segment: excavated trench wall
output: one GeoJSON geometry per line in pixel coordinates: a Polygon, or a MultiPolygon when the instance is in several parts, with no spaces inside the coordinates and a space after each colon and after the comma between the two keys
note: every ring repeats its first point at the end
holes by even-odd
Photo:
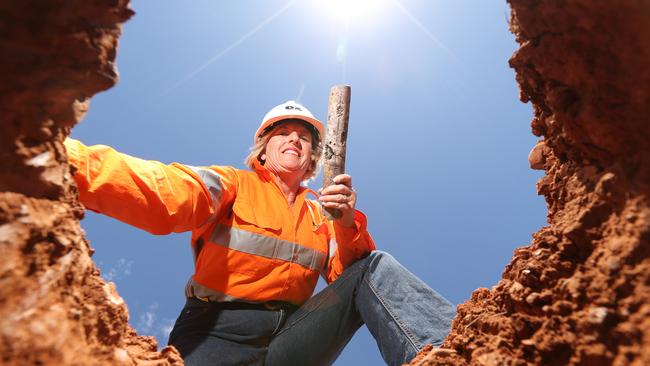
{"type": "MultiPolygon", "coordinates": [[[[521,46],[510,62],[517,72],[522,102],[531,101],[534,108],[533,133],[544,138],[533,155],[548,173],[538,182],[538,191],[547,198],[550,224],[534,234],[532,245],[517,249],[500,282],[490,290],[480,288],[461,306],[442,349],[422,352],[412,365],[650,365],[650,42],[650,0],[595,1],[591,0],[509,0],[512,10],[511,28],[521,46]]],[[[0,3],[0,116],[2,123],[0,138],[0,297],[0,359],[3,365],[50,364],[81,365],[183,364],[175,350],[167,347],[158,354],[154,338],[140,337],[128,326],[128,311],[113,286],[102,281],[90,257],[92,252],[78,224],[84,209],[79,205],[62,141],[87,110],[89,97],[114,85],[118,77],[113,62],[122,23],[132,15],[127,0],[29,0],[0,3]]]]}
{"type": "Polygon", "coordinates": [[[176,351],[168,347],[157,353],[155,339],[148,337],[138,337],[128,324],[128,311],[113,285],[103,281],[90,257],[92,252],[79,225],[84,210],[78,202],[63,143],[71,128],[86,113],[89,97],[116,84],[118,77],[114,64],[121,24],[132,15],[127,0],[25,0],[0,2],[0,116],[2,131],[0,135],[0,308],[0,365],[181,365],[182,361],[176,351]]]}
{"type": "Polygon", "coordinates": [[[412,365],[575,365],[590,366],[613,365],[650,366],[650,9],[650,0],[595,1],[591,0],[509,0],[512,9],[511,29],[521,47],[509,61],[516,72],[523,102],[533,102],[532,132],[543,139],[531,156],[547,173],[537,184],[538,192],[547,198],[549,225],[534,233],[532,245],[516,250],[499,283],[491,289],[477,289],[468,302],[459,306],[452,330],[441,349],[421,353],[412,365]]]}

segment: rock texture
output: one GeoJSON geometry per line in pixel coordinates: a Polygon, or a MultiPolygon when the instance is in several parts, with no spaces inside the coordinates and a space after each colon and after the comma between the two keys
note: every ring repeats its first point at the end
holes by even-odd
{"type": "Polygon", "coordinates": [[[635,366],[650,365],[650,20],[650,0],[601,1],[583,0],[508,0],[512,8],[511,29],[521,46],[509,62],[516,71],[523,102],[531,101],[534,108],[533,133],[545,139],[531,155],[533,164],[546,170],[546,175],[537,184],[538,192],[547,198],[549,225],[536,233],[530,246],[517,249],[500,282],[490,290],[478,288],[467,303],[459,305],[452,331],[440,349],[423,351],[410,365],[532,365],[635,366]]]}
{"type": "Polygon", "coordinates": [[[182,365],[178,352],[168,347],[157,353],[155,340],[150,337],[139,337],[128,325],[128,310],[112,284],[103,281],[91,259],[92,252],[79,225],[84,210],[77,201],[75,188],[62,142],[71,128],[85,113],[91,96],[114,85],[118,77],[114,64],[121,24],[132,15],[127,0],[25,0],[0,2],[0,118],[2,130],[0,137],[0,291],[0,365],[182,365]]]}

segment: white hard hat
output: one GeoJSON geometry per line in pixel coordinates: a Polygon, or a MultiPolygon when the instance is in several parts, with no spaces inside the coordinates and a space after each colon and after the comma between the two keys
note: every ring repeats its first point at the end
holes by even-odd
{"type": "Polygon", "coordinates": [[[273,126],[277,122],[289,119],[298,119],[304,121],[318,133],[318,137],[321,141],[324,136],[324,131],[323,124],[317,119],[313,115],[308,109],[294,101],[288,101],[273,108],[265,115],[261,124],[257,130],[254,137],[254,142],[266,132],[268,128],[273,126]]]}

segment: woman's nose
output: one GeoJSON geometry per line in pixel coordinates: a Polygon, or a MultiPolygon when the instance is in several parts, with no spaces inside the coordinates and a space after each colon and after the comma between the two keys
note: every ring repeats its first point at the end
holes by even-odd
{"type": "Polygon", "coordinates": [[[300,139],[300,138],[297,132],[294,131],[289,134],[289,140],[292,141],[299,141],[300,139]]]}

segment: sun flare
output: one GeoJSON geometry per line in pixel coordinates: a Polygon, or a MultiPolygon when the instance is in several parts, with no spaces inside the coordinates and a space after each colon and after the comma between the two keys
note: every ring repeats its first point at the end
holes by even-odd
{"type": "Polygon", "coordinates": [[[320,13],[334,20],[350,24],[361,24],[371,22],[376,22],[387,6],[388,0],[313,0],[320,13]]]}

